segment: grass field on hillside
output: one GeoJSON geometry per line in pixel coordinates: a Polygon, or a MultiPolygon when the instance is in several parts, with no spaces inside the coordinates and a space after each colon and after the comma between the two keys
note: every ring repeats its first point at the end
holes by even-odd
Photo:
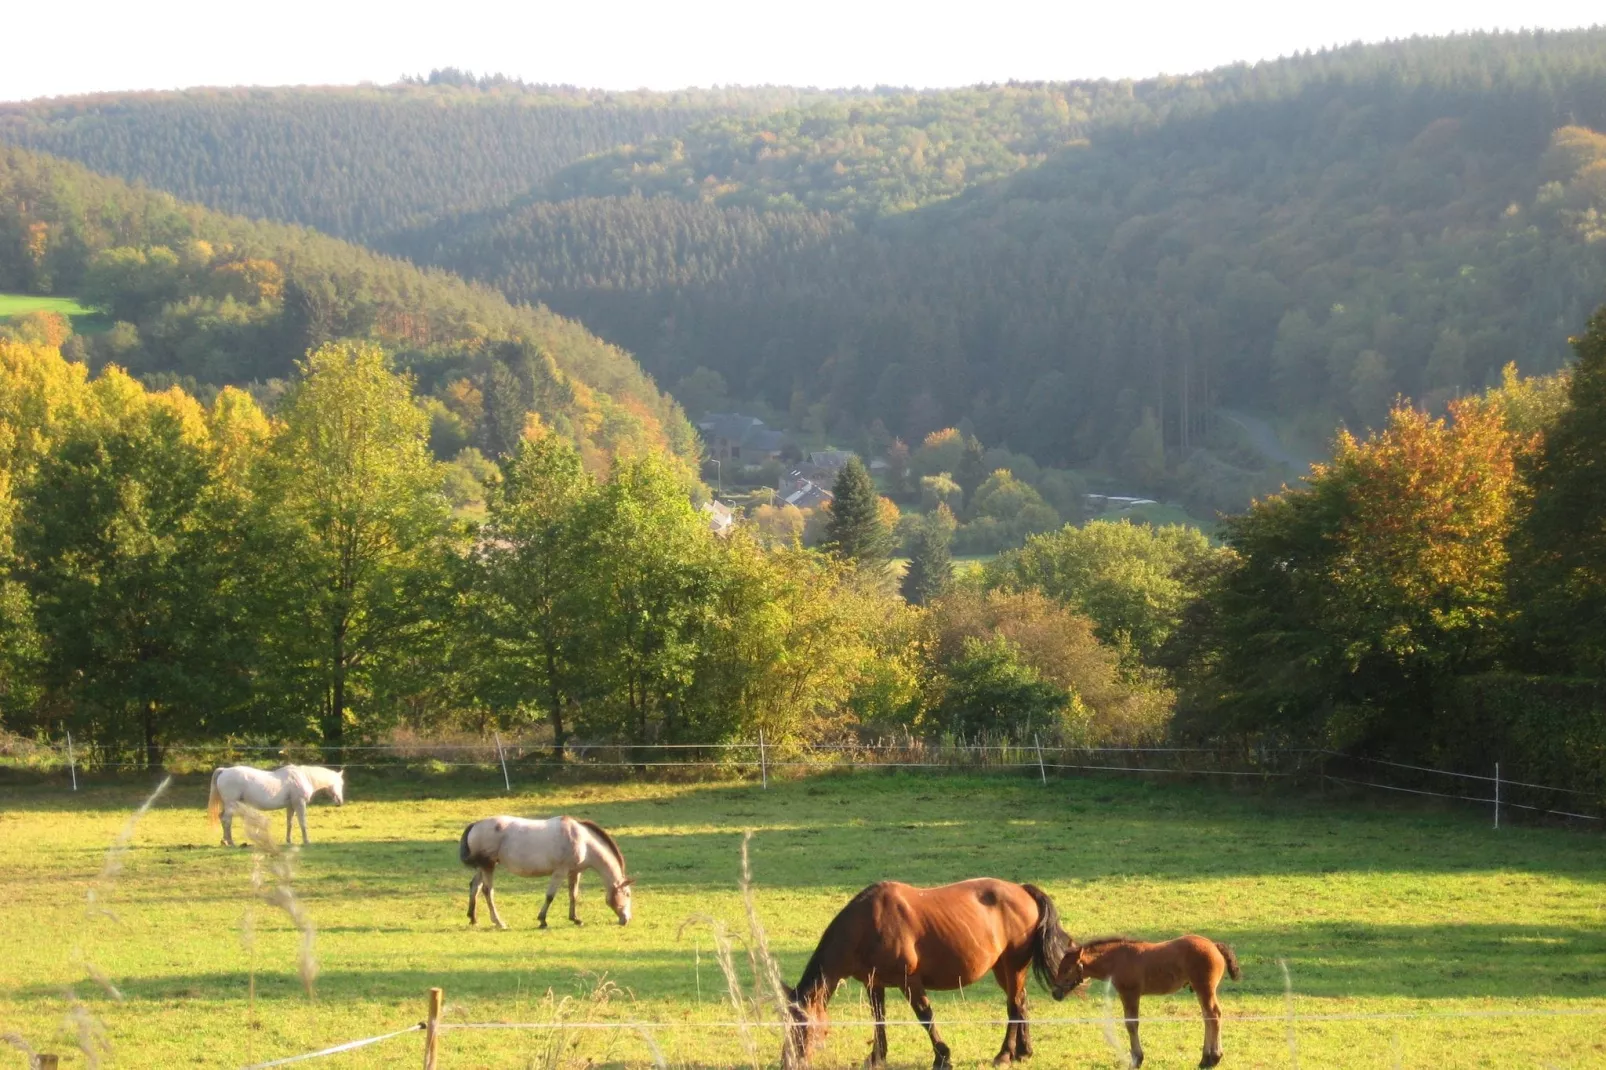
{"type": "Polygon", "coordinates": [[[0,293],[0,322],[36,311],[56,312],[68,318],[76,333],[84,334],[106,329],[110,324],[105,316],[93,309],[80,304],[75,298],[63,296],[48,296],[0,293]]]}
{"type": "MultiPolygon", "coordinates": [[[[1072,933],[1170,936],[1192,930],[1235,944],[1246,977],[1223,986],[1225,1067],[1349,1067],[1606,1066],[1606,1016],[1477,1017],[1485,1012],[1606,1011],[1606,838],[1538,826],[1490,830],[1483,814],[1119,780],[1036,781],[1003,777],[868,773],[757,784],[534,785],[507,798],[491,780],[381,780],[349,773],[347,806],[311,809],[313,844],[298,856],[294,890],[316,926],[317,994],[309,1002],[296,975],[297,935],[284,913],[258,904],[250,946],[241,936],[251,897],[252,851],[222,849],[204,819],[205,783],[180,780],[139,824],[115,880],[102,884],[102,914],[86,914],[86,896],[149,782],[129,780],[70,792],[61,784],[0,787],[0,1027],[84,1066],[63,1023],[70,989],[105,1027],[117,1066],[243,1066],[417,1023],[430,985],[445,988],[448,1022],[639,1021],[670,1067],[752,1066],[728,1002],[707,929],[680,930],[687,918],[707,913],[747,932],[737,884],[741,830],[750,828],[757,910],[788,982],[794,982],[824,925],[853,892],[879,878],[934,884],[981,874],[1040,883],[1055,897],[1072,933]],[[499,877],[497,899],[511,931],[466,928],[467,872],[456,861],[457,838],[467,821],[500,812],[588,816],[614,831],[638,880],[633,924],[615,925],[591,873],[582,884],[584,928],[569,926],[559,897],[550,931],[535,928],[545,882],[499,877]],[[1296,1017],[1291,1044],[1281,960],[1287,960],[1296,1017]],[[1428,1012],[1430,1020],[1324,1018],[1428,1012]],[[122,991],[117,1003],[90,976],[93,967],[122,991]]],[[[571,1031],[561,1034],[496,1030],[447,1032],[442,1068],[652,1065],[641,1031],[571,1031]]],[[[962,994],[938,994],[936,1013],[960,1067],[983,1065],[997,1052],[1002,1030],[1004,1005],[990,980],[962,994]]],[[[1192,995],[1144,1000],[1146,1067],[1195,1066],[1202,1032],[1192,995]]],[[[1103,1025],[1038,1023],[1034,1067],[1117,1066],[1103,1025]]],[[[869,1042],[861,989],[845,985],[832,1005],[833,1028],[816,1066],[858,1067],[869,1042]]],[[[889,999],[892,1065],[927,1068],[931,1051],[905,1003],[889,999]]],[[[416,1034],[312,1064],[332,1068],[418,1065],[416,1034]]],[[[1100,986],[1060,1004],[1033,987],[1034,1019],[1115,1015],[1100,986]]],[[[753,1040],[765,1066],[776,1063],[779,1034],[760,1029],[753,1040]]]]}

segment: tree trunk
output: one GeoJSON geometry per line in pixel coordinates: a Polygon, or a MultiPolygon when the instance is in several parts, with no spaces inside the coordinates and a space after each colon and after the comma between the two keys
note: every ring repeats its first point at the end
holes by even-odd
{"type": "Polygon", "coordinates": [[[555,761],[563,762],[566,736],[562,713],[562,693],[556,681],[556,658],[552,647],[549,643],[546,648],[547,677],[549,702],[549,719],[553,732],[553,757],[555,761]]]}
{"type": "Polygon", "coordinates": [[[323,734],[326,751],[324,758],[329,764],[338,765],[343,763],[343,751],[346,669],[346,655],[343,628],[336,628],[333,633],[333,645],[331,665],[331,687],[329,708],[323,728],[323,734]]]}
{"type": "Polygon", "coordinates": [[[155,719],[156,703],[148,702],[145,707],[143,717],[143,730],[145,754],[145,764],[147,769],[156,769],[161,765],[162,755],[156,732],[155,719]]]}

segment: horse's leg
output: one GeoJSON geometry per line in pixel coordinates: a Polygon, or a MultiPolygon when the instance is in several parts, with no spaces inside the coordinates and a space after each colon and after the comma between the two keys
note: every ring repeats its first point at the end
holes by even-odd
{"type": "Polygon", "coordinates": [[[994,1066],[1005,1066],[1014,1060],[1029,1057],[1032,1053],[1026,1021],[1026,983],[1028,975],[1026,968],[1013,970],[1001,962],[994,969],[995,978],[1006,995],[1008,1023],[1002,1048],[994,1061],[994,1066]]]}
{"type": "Polygon", "coordinates": [[[494,873],[494,863],[483,867],[484,879],[482,885],[483,894],[490,912],[493,923],[500,931],[508,928],[499,915],[495,901],[493,881],[494,873]]]}
{"type": "Polygon", "coordinates": [[[581,871],[577,869],[570,872],[568,878],[569,906],[569,919],[576,925],[582,925],[583,923],[577,914],[578,886],[580,879],[581,871]]]}
{"type": "Polygon", "coordinates": [[[293,845],[292,836],[294,809],[294,803],[287,803],[286,808],[286,824],[285,843],[287,847],[293,845]]]}
{"type": "Polygon", "coordinates": [[[538,916],[539,928],[547,928],[547,914],[555,898],[563,876],[560,870],[552,874],[543,906],[538,916]]]}
{"type": "Polygon", "coordinates": [[[933,1020],[932,1004],[922,985],[917,981],[912,979],[907,982],[906,993],[912,1008],[927,1032],[932,1044],[934,1052],[933,1070],[951,1070],[952,1065],[950,1049],[941,1039],[933,1020]]]}
{"type": "Polygon", "coordinates": [[[1143,1065],[1144,1053],[1139,1038],[1139,1028],[1138,1019],[1141,990],[1121,990],[1120,993],[1126,1025],[1130,1040],[1131,1067],[1135,1070],[1143,1065]]]}
{"type": "Polygon", "coordinates": [[[309,841],[308,838],[306,814],[307,806],[305,800],[298,800],[295,808],[300,827],[303,846],[307,845],[309,841]]]}
{"type": "Polygon", "coordinates": [[[1204,1043],[1200,1067],[1206,1070],[1217,1065],[1221,1060],[1223,1053],[1220,1041],[1220,1028],[1221,1008],[1215,994],[1214,985],[1195,986],[1204,1019],[1204,1043]]]}
{"type": "Polygon", "coordinates": [[[481,871],[476,870],[470,882],[469,896],[467,912],[470,926],[477,925],[477,902],[482,882],[481,871]]]}
{"type": "Polygon", "coordinates": [[[874,1027],[873,1041],[868,1065],[873,1070],[886,1066],[888,1049],[885,1025],[885,987],[875,983],[871,983],[867,988],[874,1027]]]}
{"type": "Polygon", "coordinates": [[[232,840],[233,805],[225,801],[221,809],[221,817],[223,833],[223,845],[231,847],[235,845],[232,840]]]}

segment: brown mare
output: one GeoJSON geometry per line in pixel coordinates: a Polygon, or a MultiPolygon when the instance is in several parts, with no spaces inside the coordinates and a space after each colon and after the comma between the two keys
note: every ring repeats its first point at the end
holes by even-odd
{"type": "Polygon", "coordinates": [[[885,991],[889,987],[903,991],[928,1034],[935,1054],[934,1070],[951,1068],[950,1048],[939,1038],[927,992],[972,986],[990,970],[1006,995],[1009,1021],[995,1067],[1032,1055],[1026,1016],[1027,973],[1033,969],[1045,987],[1051,986],[1061,960],[1075,945],[1061,927],[1053,901],[1039,888],[984,877],[926,890],[895,882],[879,882],[858,893],[827,926],[795,990],[787,989],[793,1023],[782,1051],[783,1067],[805,1066],[824,1023],[826,1006],[841,981],[852,977],[866,986],[875,1026],[869,1067],[882,1067],[886,1064],[885,991]]]}
{"type": "Polygon", "coordinates": [[[1130,1043],[1132,1068],[1140,1067],[1145,1059],[1138,1032],[1140,996],[1173,994],[1185,985],[1190,986],[1199,1000],[1206,1027],[1200,1068],[1216,1067],[1223,1055],[1220,1039],[1220,1006],[1215,993],[1224,972],[1236,981],[1242,979],[1239,964],[1230,946],[1195,935],[1187,935],[1158,945],[1116,937],[1092,940],[1064,958],[1050,989],[1058,1001],[1089,977],[1109,981],[1121,997],[1130,1043]]]}

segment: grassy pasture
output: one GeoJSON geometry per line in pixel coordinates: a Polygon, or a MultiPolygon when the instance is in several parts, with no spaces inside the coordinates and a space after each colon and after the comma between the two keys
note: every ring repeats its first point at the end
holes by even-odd
{"type": "MultiPolygon", "coordinates": [[[[295,891],[316,925],[317,997],[309,1002],[296,975],[297,935],[282,912],[256,907],[252,950],[241,941],[253,855],[219,848],[203,817],[205,786],[198,777],[179,782],[143,820],[103,903],[116,917],[86,915],[86,901],[111,844],[150,784],[128,780],[69,793],[60,784],[0,787],[0,1033],[19,1032],[42,1050],[72,1051],[62,1024],[69,987],[105,1025],[117,1066],[238,1066],[404,1027],[419,1020],[427,987],[445,987],[448,1021],[645,1021],[670,1067],[751,1065],[737,1031],[712,1027],[732,1017],[706,929],[679,932],[687,917],[709,913],[746,932],[737,880],[740,830],[750,827],[757,908],[787,980],[794,981],[823,926],[852,892],[880,877],[932,884],[985,873],[1044,885],[1078,936],[1118,931],[1161,938],[1192,929],[1235,944],[1246,979],[1224,986],[1226,1067],[1292,1066],[1287,1022],[1233,1020],[1286,1013],[1281,958],[1291,970],[1298,1061],[1305,1066],[1606,1066],[1606,1016],[1321,1021],[1319,1015],[1606,1008],[1606,841],[1594,834],[1527,826],[1493,831],[1480,813],[1101,779],[1038,783],[1008,777],[865,773],[771,784],[533,785],[506,798],[492,778],[381,780],[350,773],[347,806],[311,810],[313,845],[298,856],[295,891]],[[638,879],[635,922],[618,928],[588,873],[580,929],[568,925],[560,895],[549,931],[534,928],[545,881],[498,880],[507,933],[465,928],[467,872],[456,863],[456,840],[467,820],[497,813],[588,815],[616,832],[638,879]],[[91,963],[122,989],[116,1003],[89,977],[91,963]],[[603,980],[619,987],[604,1000],[592,997],[603,980]]],[[[446,1034],[443,1067],[650,1065],[640,1033],[572,1031],[561,1035],[489,1030],[446,1034]]],[[[969,1022],[1000,1018],[1004,1004],[990,980],[965,993],[937,996],[937,1017],[961,1067],[981,1065],[996,1052],[1003,1028],[969,1022]]],[[[1194,1066],[1201,1035],[1195,1002],[1189,994],[1144,1000],[1149,1067],[1194,1066]]],[[[1037,1025],[1037,1067],[1116,1065],[1101,1025],[1037,1025]]],[[[310,1065],[345,1068],[417,1065],[417,1035],[310,1065]]],[[[868,1028],[837,1026],[815,1065],[857,1068],[867,1051],[868,1028]]],[[[1058,1005],[1034,988],[1034,1017],[1097,1017],[1110,1009],[1099,988],[1058,1005]]],[[[893,1066],[929,1067],[930,1049],[920,1031],[899,1024],[890,1033],[893,1066]]],[[[831,1008],[836,1021],[862,1020],[867,1013],[857,986],[842,989],[831,1008]]],[[[770,1031],[756,1039],[763,1062],[774,1065],[779,1039],[770,1031]]],[[[894,1023],[912,1023],[908,1005],[888,1000],[894,1023]]]]}
{"type": "Polygon", "coordinates": [[[81,304],[74,298],[67,296],[49,296],[0,293],[0,322],[36,311],[49,311],[65,316],[70,322],[75,332],[80,334],[91,333],[109,328],[111,324],[107,318],[97,311],[81,304]]]}

